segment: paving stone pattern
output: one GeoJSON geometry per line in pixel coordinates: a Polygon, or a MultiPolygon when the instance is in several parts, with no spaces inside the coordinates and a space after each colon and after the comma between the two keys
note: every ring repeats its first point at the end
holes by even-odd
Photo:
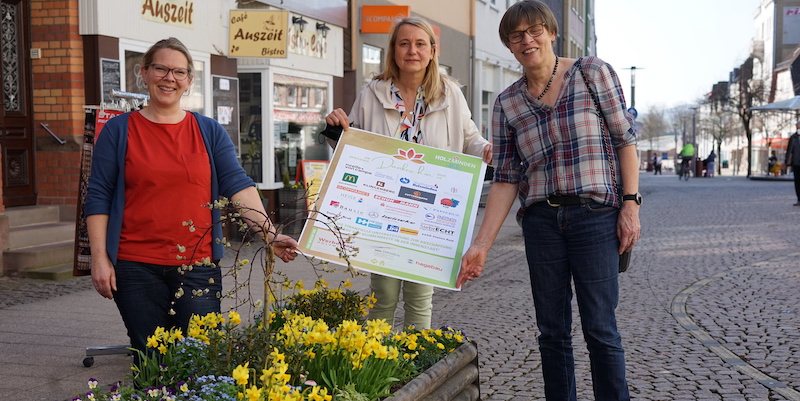
{"type": "MultiPolygon", "coordinates": [[[[626,351],[628,380],[633,400],[800,400],[800,243],[800,207],[792,207],[795,200],[792,184],[787,181],[757,181],[725,176],[679,181],[676,176],[642,174],[640,187],[645,199],[641,209],[642,237],[634,250],[631,269],[620,276],[621,298],[618,310],[618,322],[626,351]],[[686,316],[678,314],[683,304],[686,316]]],[[[436,291],[434,303],[434,325],[449,325],[463,329],[478,343],[479,349],[482,400],[487,401],[514,400],[544,400],[535,321],[521,234],[505,237],[494,246],[483,277],[467,285],[464,292],[436,291]]],[[[573,300],[575,327],[573,331],[579,400],[593,400],[588,356],[582,336],[576,304],[573,300]]]]}

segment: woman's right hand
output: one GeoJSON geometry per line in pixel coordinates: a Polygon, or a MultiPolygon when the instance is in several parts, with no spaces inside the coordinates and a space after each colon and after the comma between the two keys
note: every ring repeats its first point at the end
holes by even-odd
{"type": "Polygon", "coordinates": [[[348,116],[342,108],[337,108],[327,115],[325,119],[326,124],[333,126],[340,126],[347,130],[349,126],[348,116]]]}
{"type": "Polygon", "coordinates": [[[113,299],[113,291],[117,291],[115,271],[114,267],[110,260],[107,256],[99,256],[97,257],[92,257],[92,264],[91,273],[93,285],[98,293],[105,298],[109,299],[113,299]]]}

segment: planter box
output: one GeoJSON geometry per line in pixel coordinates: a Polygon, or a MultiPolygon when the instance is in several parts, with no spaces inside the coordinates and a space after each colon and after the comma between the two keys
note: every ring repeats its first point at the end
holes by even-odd
{"type": "Polygon", "coordinates": [[[480,400],[480,386],[478,364],[478,353],[476,344],[472,341],[464,344],[417,377],[395,392],[392,397],[388,397],[385,401],[471,401],[480,400]]]}

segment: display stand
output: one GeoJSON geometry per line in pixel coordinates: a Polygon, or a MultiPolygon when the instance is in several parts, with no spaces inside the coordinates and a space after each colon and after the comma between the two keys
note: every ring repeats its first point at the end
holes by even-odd
{"type": "MultiPolygon", "coordinates": [[[[111,89],[111,97],[119,100],[111,104],[104,104],[100,106],[83,106],[86,112],[79,184],[79,194],[76,221],[75,248],[73,276],[91,275],[91,254],[88,233],[84,211],[85,198],[88,188],[88,181],[90,174],[94,144],[106,121],[115,116],[134,109],[138,109],[146,105],[148,96],[143,94],[121,92],[111,89]]],[[[134,355],[129,345],[112,346],[87,347],[83,365],[88,368],[94,364],[94,356],[105,355],[134,355]]]]}

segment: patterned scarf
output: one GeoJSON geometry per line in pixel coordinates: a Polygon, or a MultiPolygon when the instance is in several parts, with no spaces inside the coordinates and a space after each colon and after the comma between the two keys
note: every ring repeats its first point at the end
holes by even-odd
{"type": "Polygon", "coordinates": [[[400,112],[402,117],[395,134],[395,137],[415,143],[423,144],[423,134],[421,130],[421,120],[424,116],[426,109],[426,105],[424,101],[424,92],[421,86],[418,88],[414,107],[412,113],[406,113],[406,108],[398,88],[393,83],[391,87],[392,94],[395,100],[395,108],[400,112]]]}

